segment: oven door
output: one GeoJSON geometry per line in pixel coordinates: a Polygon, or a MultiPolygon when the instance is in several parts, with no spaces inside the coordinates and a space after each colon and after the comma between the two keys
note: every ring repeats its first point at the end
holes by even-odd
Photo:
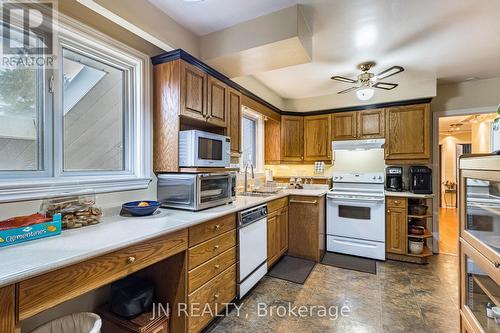
{"type": "Polygon", "coordinates": [[[336,198],[328,195],[327,200],[327,234],[337,236],[369,240],[383,242],[385,241],[385,215],[384,211],[385,203],[385,198],[369,198],[364,199],[358,198],[336,198]]]}
{"type": "Polygon", "coordinates": [[[203,209],[216,206],[227,203],[232,201],[232,188],[231,184],[232,182],[230,174],[221,174],[219,175],[209,174],[207,175],[199,175],[197,189],[197,203],[198,209],[203,209]]]}
{"type": "Polygon", "coordinates": [[[228,150],[228,143],[230,139],[224,136],[216,135],[211,135],[208,133],[200,133],[196,132],[194,148],[196,156],[195,161],[195,165],[199,167],[229,167],[229,159],[230,153],[228,150]]]}

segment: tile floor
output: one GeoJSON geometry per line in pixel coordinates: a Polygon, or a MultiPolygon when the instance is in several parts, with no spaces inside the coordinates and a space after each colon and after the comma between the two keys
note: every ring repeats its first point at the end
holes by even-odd
{"type": "Polygon", "coordinates": [[[418,265],[391,261],[377,263],[377,275],[358,272],[317,264],[304,285],[296,284],[266,276],[259,284],[243,301],[239,312],[234,308],[226,317],[222,318],[206,330],[211,333],[228,332],[350,332],[443,332],[448,333],[459,332],[458,289],[458,256],[435,255],[428,265],[418,265]],[[280,317],[279,312],[291,307],[310,306],[304,309],[312,309],[313,315],[301,317],[297,314],[291,317],[280,317]],[[311,308],[315,306],[336,306],[339,312],[337,319],[323,316],[324,312],[311,308]],[[267,308],[268,314],[273,305],[275,314],[261,317],[258,315],[259,303],[262,315],[267,308]],[[340,316],[341,306],[348,306],[350,311],[349,316],[340,316]]]}

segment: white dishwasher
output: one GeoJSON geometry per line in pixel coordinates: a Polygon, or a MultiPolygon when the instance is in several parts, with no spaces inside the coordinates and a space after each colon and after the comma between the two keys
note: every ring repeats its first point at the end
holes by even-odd
{"type": "Polygon", "coordinates": [[[241,298],[253,288],[262,277],[266,275],[267,271],[267,205],[261,205],[238,213],[238,220],[239,224],[238,235],[239,239],[238,256],[239,261],[238,274],[238,297],[241,298]]]}

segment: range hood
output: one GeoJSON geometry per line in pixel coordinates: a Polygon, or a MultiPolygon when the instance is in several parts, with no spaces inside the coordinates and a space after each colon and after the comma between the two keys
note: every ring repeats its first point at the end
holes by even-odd
{"type": "Polygon", "coordinates": [[[365,140],[354,140],[336,141],[332,141],[332,148],[333,152],[338,151],[360,151],[369,150],[384,149],[385,139],[367,139],[365,140]]]}

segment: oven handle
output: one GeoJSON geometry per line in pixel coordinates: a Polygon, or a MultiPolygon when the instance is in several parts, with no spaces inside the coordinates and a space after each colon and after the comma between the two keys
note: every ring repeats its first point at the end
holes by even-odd
{"type": "Polygon", "coordinates": [[[385,201],[385,199],[358,199],[344,198],[333,196],[331,196],[327,195],[327,198],[332,199],[337,203],[372,203],[370,204],[384,203],[385,201]]]}

